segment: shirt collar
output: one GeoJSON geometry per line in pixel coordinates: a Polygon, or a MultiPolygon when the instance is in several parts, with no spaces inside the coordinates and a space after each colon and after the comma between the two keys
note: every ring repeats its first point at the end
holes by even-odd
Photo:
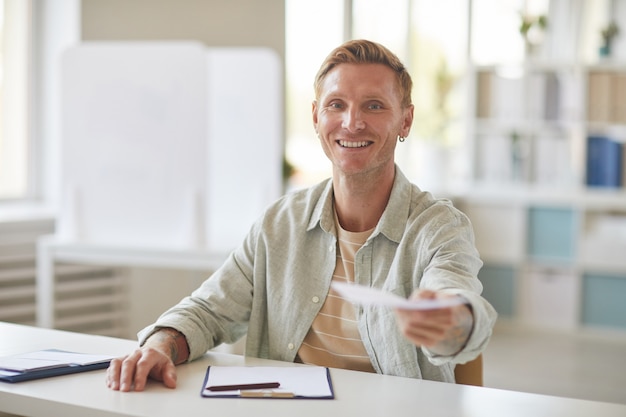
{"type": "Polygon", "coordinates": [[[307,229],[309,231],[316,227],[318,223],[323,230],[328,233],[334,232],[333,205],[333,192],[332,179],[328,179],[326,180],[318,186],[323,188],[321,194],[314,207],[307,229]]]}
{"type": "Polygon", "coordinates": [[[396,166],[394,182],[388,203],[375,230],[372,234],[372,237],[378,233],[382,233],[389,239],[397,243],[400,242],[404,233],[411,206],[412,194],[417,188],[412,184],[408,180],[398,166],[396,166]]]}
{"type": "MultiPolygon", "coordinates": [[[[389,201],[378,224],[370,237],[374,237],[381,232],[389,239],[399,243],[402,238],[407,220],[409,215],[413,190],[416,189],[408,180],[396,164],[394,181],[389,201]]],[[[333,191],[332,180],[328,179],[325,184],[320,184],[323,188],[322,192],[315,206],[307,228],[307,231],[312,229],[318,225],[327,233],[333,233],[335,229],[333,217],[333,191]]]]}

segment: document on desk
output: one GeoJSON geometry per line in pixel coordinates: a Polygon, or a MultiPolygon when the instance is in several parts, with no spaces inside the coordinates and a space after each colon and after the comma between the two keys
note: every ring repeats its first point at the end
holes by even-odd
{"type": "Polygon", "coordinates": [[[356,284],[347,283],[333,282],[331,285],[334,290],[347,300],[353,303],[365,305],[385,306],[395,308],[414,310],[423,310],[451,307],[465,303],[464,299],[460,297],[454,297],[438,299],[409,300],[392,293],[386,292],[379,289],[356,284]]]}
{"type": "Polygon", "coordinates": [[[201,395],[205,397],[224,398],[283,398],[306,399],[334,399],[334,394],[329,369],[325,367],[315,366],[288,366],[284,367],[266,366],[209,366],[206,373],[201,395]]]}
{"type": "Polygon", "coordinates": [[[47,349],[8,356],[0,357],[0,381],[11,382],[17,382],[43,378],[106,368],[113,357],[108,355],[96,355],[72,352],[54,349],[47,349]]]}

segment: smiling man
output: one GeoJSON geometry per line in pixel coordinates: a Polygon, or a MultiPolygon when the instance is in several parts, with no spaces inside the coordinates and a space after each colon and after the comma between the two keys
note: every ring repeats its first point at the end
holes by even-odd
{"type": "Polygon", "coordinates": [[[250,356],[441,381],[454,382],[454,366],[479,356],[489,340],[497,314],[481,295],[482,287],[476,276],[482,264],[475,248],[470,221],[447,200],[439,200],[409,182],[394,162],[394,147],[408,136],[412,123],[411,78],[399,59],[382,45],[360,39],[342,44],[327,57],[316,76],[312,117],[321,145],[333,166],[332,178],[308,189],[288,194],[267,209],[253,226],[242,244],[202,286],[162,315],[157,322],[139,333],[141,347],[126,357],[113,360],[107,374],[107,386],[117,390],[143,390],[149,376],[172,388],[176,385],[175,364],[194,359],[221,343],[232,343],[247,334],[245,353],[250,356]],[[450,307],[418,311],[353,306],[331,288],[332,281],[357,283],[417,299],[463,298],[464,303],[450,307]]]}

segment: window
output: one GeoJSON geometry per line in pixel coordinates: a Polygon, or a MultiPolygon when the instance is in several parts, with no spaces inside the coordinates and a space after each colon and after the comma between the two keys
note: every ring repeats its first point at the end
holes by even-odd
{"type": "Polygon", "coordinates": [[[286,155],[288,160],[297,170],[291,182],[292,187],[308,186],[331,175],[330,163],[324,155],[313,131],[309,105],[313,99],[313,77],[328,52],[346,39],[366,38],[383,44],[396,53],[409,69],[414,82],[413,101],[416,107],[416,116],[410,137],[398,149],[396,161],[411,180],[420,174],[413,168],[421,164],[415,162],[421,153],[419,143],[439,142],[451,147],[458,147],[463,135],[464,88],[463,81],[468,48],[468,15],[469,3],[456,0],[399,0],[391,2],[384,0],[327,0],[311,2],[299,0],[286,0],[286,65],[287,99],[287,132],[286,155]]]}
{"type": "Polygon", "coordinates": [[[523,61],[525,56],[525,47],[523,38],[520,34],[520,27],[523,19],[528,21],[529,25],[528,35],[529,41],[538,42],[542,34],[538,27],[537,19],[541,16],[547,16],[549,12],[549,0],[509,0],[504,2],[500,0],[475,0],[473,6],[472,58],[475,63],[481,65],[499,63],[518,63],[523,61]]]}
{"type": "Polygon", "coordinates": [[[466,79],[468,44],[468,16],[469,2],[461,2],[457,0],[440,0],[436,2],[425,0],[413,0],[411,3],[409,40],[410,44],[408,62],[414,85],[413,91],[414,119],[410,138],[400,147],[403,151],[397,158],[398,163],[409,178],[423,188],[432,190],[445,186],[447,182],[460,180],[466,176],[469,168],[464,147],[465,131],[465,118],[467,90],[466,79]]]}
{"type": "Polygon", "coordinates": [[[291,180],[291,186],[298,187],[312,184],[330,176],[331,169],[330,164],[323,152],[313,129],[311,110],[311,105],[314,98],[313,81],[320,64],[331,50],[342,42],[343,37],[344,11],[342,2],[335,0],[318,0],[314,1],[286,0],[286,114],[287,126],[286,157],[295,168],[295,173],[291,180]]]}
{"type": "Polygon", "coordinates": [[[25,198],[31,194],[30,155],[28,109],[29,111],[29,74],[30,38],[31,2],[26,0],[0,0],[0,200],[25,198]]]}
{"type": "Polygon", "coordinates": [[[384,45],[391,50],[407,65],[410,52],[409,25],[410,13],[409,15],[410,0],[396,0],[392,1],[384,0],[352,0],[352,39],[369,39],[375,41],[384,45]]]}

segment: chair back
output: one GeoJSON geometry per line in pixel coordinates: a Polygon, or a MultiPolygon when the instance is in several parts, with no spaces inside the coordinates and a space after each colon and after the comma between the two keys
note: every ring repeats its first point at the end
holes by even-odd
{"type": "Polygon", "coordinates": [[[483,356],[481,353],[478,357],[471,361],[464,364],[460,364],[456,365],[455,370],[455,379],[457,384],[471,385],[478,386],[483,386],[483,356]]]}

